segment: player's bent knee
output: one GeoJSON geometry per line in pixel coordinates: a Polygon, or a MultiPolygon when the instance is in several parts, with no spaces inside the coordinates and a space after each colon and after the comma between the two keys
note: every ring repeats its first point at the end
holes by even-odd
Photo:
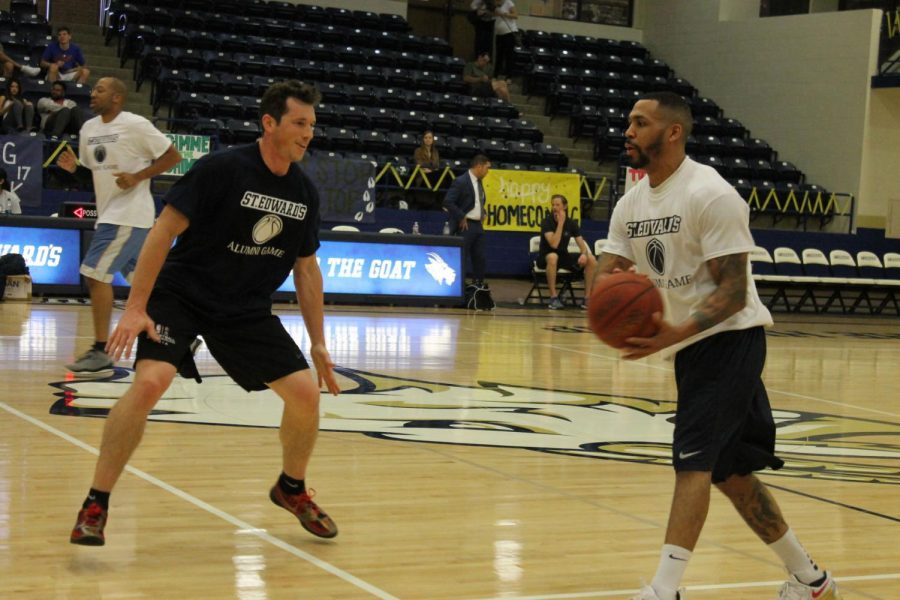
{"type": "Polygon", "coordinates": [[[270,388],[280,396],[285,403],[290,403],[299,407],[310,408],[317,408],[319,404],[320,392],[310,369],[296,372],[268,384],[270,388]]]}

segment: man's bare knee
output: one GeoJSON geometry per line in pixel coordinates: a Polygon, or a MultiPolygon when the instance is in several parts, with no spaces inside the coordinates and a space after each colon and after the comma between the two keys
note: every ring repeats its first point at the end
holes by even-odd
{"type": "Polygon", "coordinates": [[[755,476],[751,474],[749,475],[731,475],[725,481],[716,483],[716,487],[725,495],[730,498],[738,497],[744,495],[753,488],[754,484],[755,476]]]}

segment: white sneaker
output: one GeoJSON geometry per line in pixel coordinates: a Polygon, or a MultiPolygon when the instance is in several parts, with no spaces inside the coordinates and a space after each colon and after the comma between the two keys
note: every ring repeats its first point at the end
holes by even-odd
{"type": "Polygon", "coordinates": [[[793,575],[783,584],[778,593],[777,600],[842,600],[842,597],[838,590],[835,582],[830,573],[826,572],[824,582],[816,586],[810,586],[797,581],[793,575]]]}
{"type": "Polygon", "coordinates": [[[20,67],[22,72],[31,77],[35,77],[39,75],[41,71],[40,68],[32,66],[26,65],[21,65],[20,67]]]}
{"type": "MultiPolygon", "coordinates": [[[[644,585],[638,594],[630,600],[660,600],[659,597],[653,588],[649,585],[644,585]]],[[[676,600],[684,600],[684,590],[680,589],[676,594],[676,600]]]]}

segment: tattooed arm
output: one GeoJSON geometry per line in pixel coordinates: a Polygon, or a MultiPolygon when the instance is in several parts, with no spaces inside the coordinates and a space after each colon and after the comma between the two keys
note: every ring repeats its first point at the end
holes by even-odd
{"type": "Polygon", "coordinates": [[[746,301],[748,254],[743,253],[717,257],[706,262],[707,266],[717,286],[715,290],[705,298],[700,306],[691,316],[681,323],[673,325],[662,320],[661,315],[657,320],[659,332],[652,338],[632,338],[628,341],[633,344],[627,348],[624,357],[630,359],[641,358],[678,343],[723,321],[743,309],[746,301]]]}
{"type": "Polygon", "coordinates": [[[606,252],[602,252],[598,260],[598,264],[591,287],[596,284],[604,277],[618,271],[628,271],[634,264],[629,260],[618,255],[606,252]]]}
{"type": "Polygon", "coordinates": [[[746,301],[747,277],[747,261],[749,256],[745,253],[718,257],[707,261],[707,266],[717,287],[704,301],[697,311],[690,316],[696,326],[690,335],[704,331],[735,314],[744,308],[746,301]]]}

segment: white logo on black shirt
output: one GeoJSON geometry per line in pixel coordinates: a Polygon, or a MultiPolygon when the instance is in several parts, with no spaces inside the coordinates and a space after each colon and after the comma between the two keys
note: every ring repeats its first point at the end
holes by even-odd
{"type": "Polygon", "coordinates": [[[307,205],[298,202],[294,202],[249,191],[246,191],[241,200],[241,206],[270,213],[274,213],[284,217],[299,220],[304,220],[307,212],[307,205]]]}
{"type": "Polygon", "coordinates": [[[278,235],[283,230],[283,224],[282,220],[279,216],[272,214],[267,214],[260,219],[254,226],[252,230],[252,239],[258,245],[263,244],[278,235]]]}

